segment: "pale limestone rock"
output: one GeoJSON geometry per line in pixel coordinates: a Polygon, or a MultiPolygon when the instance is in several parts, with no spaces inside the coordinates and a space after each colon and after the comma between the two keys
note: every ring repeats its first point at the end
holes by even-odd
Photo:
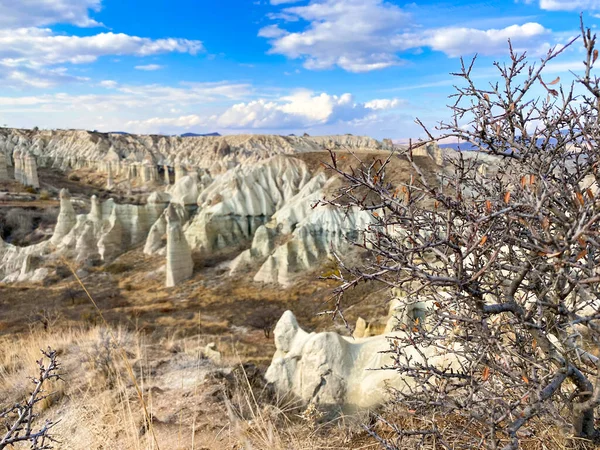
{"type": "Polygon", "coordinates": [[[7,166],[7,158],[4,152],[0,150],[0,181],[5,181],[9,180],[9,178],[7,166]]]}
{"type": "Polygon", "coordinates": [[[37,189],[40,187],[37,169],[37,165],[35,157],[31,154],[27,153],[24,159],[24,184],[31,186],[37,189]]]}
{"type": "Polygon", "coordinates": [[[184,167],[180,164],[176,163],[175,168],[175,184],[177,184],[180,180],[186,176],[187,176],[187,173],[184,167]]]}
{"type": "Polygon", "coordinates": [[[182,281],[191,277],[193,273],[193,262],[190,248],[181,227],[181,223],[178,215],[173,206],[169,205],[167,209],[167,252],[166,287],[171,287],[175,286],[182,281]]]}
{"type": "Polygon", "coordinates": [[[107,180],[106,189],[110,191],[110,190],[114,189],[114,179],[113,175],[112,164],[109,162],[107,166],[107,180]]]}
{"type": "Polygon", "coordinates": [[[60,211],[57,219],[57,223],[51,241],[55,245],[59,245],[65,236],[67,236],[77,222],[77,216],[73,208],[70,195],[67,189],[61,189],[60,194],[60,211]]]}
{"type": "Polygon", "coordinates": [[[120,221],[117,215],[117,209],[114,208],[108,220],[104,225],[102,230],[102,234],[98,242],[98,251],[102,260],[105,262],[111,261],[123,252],[123,229],[120,221]]]}
{"type": "Polygon", "coordinates": [[[367,329],[368,325],[364,318],[359,317],[356,322],[355,328],[353,332],[353,337],[357,339],[360,338],[366,337],[367,329]]]}
{"type": "Polygon", "coordinates": [[[168,186],[171,184],[170,182],[169,167],[166,165],[164,165],[164,183],[167,187],[168,186]]]}
{"type": "Polygon", "coordinates": [[[17,281],[22,282],[27,281],[34,269],[32,265],[32,259],[31,255],[27,254],[24,259],[21,268],[17,281]]]}
{"type": "Polygon", "coordinates": [[[344,210],[327,207],[313,208],[311,215],[307,216],[298,224],[290,239],[276,249],[259,270],[255,276],[253,281],[269,283],[276,282],[284,286],[289,286],[297,273],[315,268],[318,263],[331,256],[333,251],[343,251],[349,247],[347,239],[358,239],[361,230],[365,230],[375,221],[370,214],[357,208],[351,208],[344,210]]]}
{"type": "Polygon", "coordinates": [[[100,170],[100,162],[110,162],[114,164],[113,169],[120,169],[117,165],[124,161],[131,162],[142,162],[149,154],[154,161],[172,165],[179,158],[178,162],[182,163],[182,155],[185,155],[185,165],[191,168],[201,167],[211,169],[211,173],[217,174],[234,165],[252,164],[276,155],[321,151],[327,148],[338,150],[357,150],[376,151],[385,150],[389,147],[371,138],[356,136],[330,136],[316,137],[252,135],[240,135],[236,136],[183,138],[177,136],[156,138],[147,136],[94,133],[82,130],[40,130],[35,132],[5,128],[0,130],[0,150],[4,150],[11,154],[15,151],[29,151],[34,148],[36,156],[48,159],[48,164],[52,167],[63,169],[87,166],[100,170]]]}
{"type": "Polygon", "coordinates": [[[213,182],[200,192],[197,202],[201,210],[192,220],[186,231],[186,236],[193,248],[201,248],[209,252],[219,248],[235,246],[251,240],[257,229],[268,221],[270,217],[308,183],[311,177],[308,167],[300,160],[284,157],[275,157],[252,166],[240,166],[215,178],[213,182]]]}
{"type": "Polygon", "coordinates": [[[215,342],[210,342],[212,343],[207,344],[204,349],[203,352],[204,357],[211,360],[212,361],[217,363],[221,362],[222,357],[221,352],[218,351],[215,342]]]}
{"type": "Polygon", "coordinates": [[[196,205],[199,193],[198,188],[198,179],[196,173],[179,178],[169,190],[171,197],[171,202],[183,205],[196,205]]]}
{"type": "Polygon", "coordinates": [[[230,275],[254,266],[258,263],[263,263],[275,248],[275,244],[274,240],[276,231],[263,225],[257,228],[257,229],[253,239],[251,248],[243,252],[233,260],[230,266],[230,275]]]}
{"type": "Polygon", "coordinates": [[[91,264],[95,261],[99,261],[100,257],[98,250],[97,239],[94,230],[94,225],[91,221],[86,221],[81,234],[76,241],[75,254],[76,252],[76,262],[81,263],[91,264]]]}
{"type": "MultiPolygon", "coordinates": [[[[314,404],[320,407],[335,409],[350,412],[377,407],[386,400],[390,387],[402,391],[411,388],[418,388],[412,379],[401,375],[393,370],[376,370],[393,364],[392,355],[384,352],[390,349],[388,337],[403,336],[398,332],[389,336],[384,335],[359,339],[347,338],[331,332],[315,333],[308,334],[298,326],[297,321],[292,312],[286,311],[274,330],[276,352],[265,376],[268,382],[272,383],[277,391],[283,395],[292,393],[306,404],[314,404]]],[[[439,354],[436,347],[420,347],[418,348],[407,348],[401,358],[402,363],[418,365],[423,362],[423,357],[427,358],[428,363],[441,367],[451,367],[455,370],[460,371],[459,358],[454,354],[439,354]]]]}
{"type": "Polygon", "coordinates": [[[90,212],[88,215],[88,220],[100,226],[102,225],[102,212],[100,204],[98,199],[96,195],[92,195],[90,202],[90,212]]]}
{"type": "Polygon", "coordinates": [[[15,180],[21,183],[23,183],[23,170],[21,157],[21,153],[18,149],[13,153],[14,165],[14,176],[15,180]]]}
{"type": "Polygon", "coordinates": [[[167,221],[165,216],[163,213],[152,226],[147,237],[144,249],[144,254],[149,255],[155,254],[158,250],[162,248],[164,244],[163,238],[167,231],[167,221]]]}

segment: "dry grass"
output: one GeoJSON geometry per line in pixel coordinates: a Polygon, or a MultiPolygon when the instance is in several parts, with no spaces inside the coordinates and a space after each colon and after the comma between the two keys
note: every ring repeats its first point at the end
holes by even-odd
{"type": "MultiPolygon", "coordinates": [[[[312,423],[295,403],[276,398],[263,381],[262,372],[253,365],[238,363],[246,357],[237,350],[222,363],[216,364],[203,357],[202,350],[208,341],[207,336],[197,336],[180,339],[173,335],[158,342],[151,341],[141,333],[100,327],[88,329],[65,329],[58,332],[35,331],[19,336],[3,337],[0,343],[5,350],[0,356],[0,409],[25,395],[41,349],[49,345],[58,350],[65,381],[53,384],[51,388],[55,393],[39,408],[40,420],[51,418],[60,421],[54,431],[62,449],[214,449],[235,448],[284,450],[291,449],[359,448],[357,444],[367,438],[356,424],[348,424],[343,421],[325,424],[312,423]],[[125,364],[118,356],[121,348],[125,354],[142,392],[156,436],[156,443],[146,429],[143,409],[125,364]]],[[[217,347],[225,348],[225,342],[217,342],[217,347]]]]}

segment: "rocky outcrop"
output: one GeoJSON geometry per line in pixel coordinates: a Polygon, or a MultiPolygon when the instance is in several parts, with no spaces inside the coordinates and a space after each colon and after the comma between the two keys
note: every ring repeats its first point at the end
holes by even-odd
{"type": "Polygon", "coordinates": [[[36,189],[40,187],[37,168],[37,163],[35,158],[31,153],[27,153],[23,160],[23,184],[36,188],[36,189]]]}
{"type": "Polygon", "coordinates": [[[62,189],[60,192],[60,211],[57,220],[57,222],[51,241],[55,245],[59,245],[75,225],[77,221],[77,216],[72,204],[70,195],[67,189],[62,189]]]}
{"type": "Polygon", "coordinates": [[[219,176],[205,189],[201,191],[198,197],[199,212],[192,220],[186,231],[186,235],[192,247],[212,251],[251,241],[257,229],[269,221],[273,214],[295,196],[312,177],[307,165],[297,159],[279,156],[254,165],[237,167],[219,176]]]}
{"type": "MultiPolygon", "coordinates": [[[[346,213],[313,206],[333,184],[319,168],[314,168],[311,155],[304,161],[293,156],[303,153],[321,152],[325,149],[340,150],[375,151],[389,149],[392,144],[350,135],[318,137],[302,136],[237,136],[192,138],[111,134],[71,130],[30,130],[0,129],[0,153],[13,155],[16,177],[23,182],[35,179],[36,162],[43,168],[96,170],[106,177],[106,187],[110,190],[123,190],[147,193],[153,185],[162,192],[149,197],[147,205],[121,205],[111,200],[101,203],[94,196],[89,214],[76,215],[67,193],[61,193],[61,210],[51,242],[51,252],[79,259],[87,252],[104,261],[109,261],[131,248],[143,243],[146,255],[164,254],[166,237],[174,227],[183,232],[189,249],[207,253],[251,246],[231,262],[230,272],[249,271],[256,281],[290,284],[298,273],[313,268],[334,252],[344,249],[348,239],[358,236],[369,223],[369,215],[352,209],[346,213]],[[168,202],[179,219],[179,225],[171,227],[164,212],[168,202]],[[174,171],[175,183],[170,185],[169,170],[174,171]]],[[[0,267],[0,276],[7,275],[0,267]]]]}
{"type": "Polygon", "coordinates": [[[64,169],[88,167],[104,171],[106,162],[111,163],[118,176],[126,176],[117,165],[142,164],[145,159],[150,159],[154,165],[168,165],[175,168],[177,182],[186,173],[181,173],[182,168],[200,168],[209,169],[212,174],[223,173],[230,168],[239,165],[252,164],[276,155],[321,151],[325,149],[344,150],[382,150],[389,149],[390,145],[370,138],[357,136],[325,136],[321,137],[295,136],[254,135],[191,137],[99,133],[81,130],[27,130],[3,128],[0,132],[0,151],[25,153],[30,152],[36,157],[43,157],[49,166],[64,169]]]}
{"type": "MultiPolygon", "coordinates": [[[[377,407],[386,400],[390,388],[401,391],[412,388],[418,388],[410,377],[401,375],[393,370],[375,370],[393,365],[393,358],[396,354],[385,353],[390,349],[389,337],[403,337],[402,331],[360,339],[345,337],[333,332],[307,333],[299,325],[292,311],[286,311],[276,325],[274,332],[276,352],[265,376],[280,394],[287,395],[292,394],[306,404],[312,404],[324,409],[340,410],[344,412],[350,412],[377,407]]],[[[401,357],[402,363],[417,366],[427,358],[428,363],[446,368],[451,367],[455,370],[461,370],[458,358],[453,354],[440,354],[436,347],[420,347],[418,348],[407,348],[401,357]]]]}
{"type": "Polygon", "coordinates": [[[313,268],[326,258],[331,257],[334,251],[340,252],[349,248],[351,242],[357,240],[360,234],[366,231],[373,220],[371,215],[356,208],[351,208],[346,211],[329,207],[316,208],[298,224],[287,241],[275,249],[253,278],[256,282],[278,283],[287,287],[291,284],[296,274],[313,268]]]}
{"type": "Polygon", "coordinates": [[[9,180],[9,178],[7,166],[7,158],[4,152],[0,151],[0,181],[5,181],[9,180]]]}
{"type": "Polygon", "coordinates": [[[191,277],[193,273],[193,262],[191,254],[191,250],[183,233],[179,216],[173,206],[169,205],[166,215],[167,225],[167,245],[166,258],[167,262],[166,273],[166,287],[171,287],[175,286],[182,281],[191,277]]]}
{"type": "MultiPolygon", "coordinates": [[[[21,271],[24,258],[31,254],[43,261],[63,257],[87,264],[94,264],[101,261],[108,262],[145,240],[151,227],[163,213],[168,201],[162,194],[151,195],[146,205],[126,205],[116,204],[112,198],[101,204],[94,195],[91,199],[89,213],[76,215],[68,191],[63,189],[60,194],[60,210],[53,235],[50,240],[27,247],[19,247],[5,243],[0,248],[0,280],[5,282],[22,281],[27,277],[17,274],[17,270],[21,271]]],[[[33,271],[27,280],[34,276],[33,271]]],[[[40,275],[38,270],[36,276],[40,275]]]]}
{"type": "Polygon", "coordinates": [[[234,259],[230,265],[230,275],[234,275],[235,273],[256,267],[257,264],[262,264],[269,256],[275,248],[275,242],[276,230],[262,225],[255,232],[251,248],[244,251],[234,259]]]}
{"type": "Polygon", "coordinates": [[[123,252],[124,240],[124,231],[117,213],[117,209],[114,207],[109,218],[103,225],[97,247],[99,254],[103,262],[110,262],[123,252]]]}
{"type": "Polygon", "coordinates": [[[21,153],[18,149],[13,153],[14,165],[14,176],[15,180],[21,183],[23,183],[23,163],[21,157],[21,153]]]}

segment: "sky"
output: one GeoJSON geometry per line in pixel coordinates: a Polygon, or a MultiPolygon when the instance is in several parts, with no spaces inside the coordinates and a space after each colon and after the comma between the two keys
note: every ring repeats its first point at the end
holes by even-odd
{"type": "MultiPolygon", "coordinates": [[[[195,133],[352,134],[400,140],[424,135],[414,121],[417,116],[429,127],[451,116],[447,106],[457,80],[449,74],[460,69],[460,59],[478,54],[474,75],[483,88],[497,76],[492,62],[507,60],[508,38],[516,49],[537,60],[551,47],[564,44],[578,34],[580,13],[593,30],[600,19],[600,0],[500,0],[492,2],[430,1],[411,3],[389,0],[0,0],[0,124],[11,127],[68,128],[166,134],[195,133]]],[[[549,67],[549,77],[560,76],[564,83],[582,67],[582,45],[577,42],[549,67]]]]}

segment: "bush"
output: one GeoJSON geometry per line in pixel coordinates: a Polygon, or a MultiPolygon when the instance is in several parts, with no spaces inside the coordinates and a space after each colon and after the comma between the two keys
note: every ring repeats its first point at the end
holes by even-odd
{"type": "Polygon", "coordinates": [[[551,50],[542,62],[531,66],[524,55],[511,52],[507,65],[496,63],[502,82],[478,88],[472,75],[473,64],[462,64],[451,121],[439,125],[442,137],[472,144],[482,152],[470,158],[459,152],[446,161],[442,178],[427,178],[413,157],[413,151],[426,143],[411,144],[402,157],[411,161],[414,177],[406,182],[391,183],[389,161],[361,165],[348,172],[339,168],[334,153],[330,167],[348,181],[334,200],[322,202],[338,208],[356,207],[371,214],[374,222],[354,244],[370,254],[363,262],[346,264],[344,255],[338,255],[341,272],[330,277],[340,282],[334,314],[343,314],[344,293],[363,283],[391,286],[404,293],[400,301],[407,305],[426,301],[429,316],[419,327],[400,327],[391,343],[392,369],[406,376],[406,387],[394,393],[393,406],[410,412],[411,421],[384,424],[389,432],[370,430],[386,448],[481,448],[517,450],[523,436],[547,436],[549,427],[566,438],[574,435],[579,442],[599,441],[595,420],[600,408],[600,359],[595,356],[600,336],[600,214],[599,79],[589,75],[598,57],[595,35],[582,27],[584,58],[583,74],[572,84],[560,85],[560,78],[543,80],[544,67],[567,47],[551,50]],[[495,170],[482,170],[483,154],[495,155],[495,170]],[[548,97],[538,100],[530,90],[541,85],[548,97]],[[375,201],[355,194],[360,188],[370,192],[375,201]]]}
{"type": "Polygon", "coordinates": [[[272,305],[267,305],[269,306],[260,307],[254,310],[248,317],[246,322],[248,326],[257,329],[262,330],[266,338],[269,339],[272,332],[277,322],[283,313],[285,311],[280,307],[272,305]]]}

